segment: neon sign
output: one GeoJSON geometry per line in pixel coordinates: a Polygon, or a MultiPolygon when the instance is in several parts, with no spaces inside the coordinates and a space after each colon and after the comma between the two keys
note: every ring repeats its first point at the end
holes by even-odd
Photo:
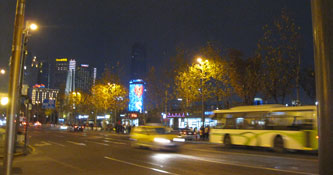
{"type": "Polygon", "coordinates": [[[43,84],[36,84],[32,87],[35,88],[45,88],[45,85],[43,84]]]}
{"type": "Polygon", "coordinates": [[[185,114],[184,113],[180,114],[182,113],[177,113],[171,114],[169,113],[165,116],[168,118],[184,118],[185,116],[185,114]]]}
{"type": "Polygon", "coordinates": [[[67,58],[58,58],[60,59],[56,59],[56,62],[67,62],[67,58]]]}
{"type": "Polygon", "coordinates": [[[142,84],[136,84],[132,83],[134,84],[130,84],[129,93],[129,100],[130,98],[129,107],[129,111],[142,113],[143,111],[143,99],[144,85],[142,84]]]}

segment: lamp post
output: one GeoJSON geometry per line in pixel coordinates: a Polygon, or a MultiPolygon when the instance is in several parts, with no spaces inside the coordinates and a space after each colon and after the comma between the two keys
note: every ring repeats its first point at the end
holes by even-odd
{"type": "MultiPolygon", "coordinates": [[[[26,25],[22,33],[23,37],[22,49],[21,54],[20,69],[19,82],[19,86],[18,99],[16,102],[17,107],[18,111],[16,112],[20,113],[21,109],[21,103],[20,103],[22,95],[26,95],[28,94],[23,94],[22,90],[22,86],[24,77],[24,68],[26,57],[28,53],[27,49],[27,45],[29,38],[31,35],[31,31],[34,31],[38,29],[38,26],[30,21],[28,21],[27,20],[26,25]]],[[[19,121],[17,122],[16,123],[16,129],[18,132],[20,121],[20,117],[19,113],[16,117],[16,121],[19,121]]],[[[16,143],[15,141],[14,150],[16,151],[16,143]]],[[[27,110],[25,110],[25,115],[27,118],[27,110]]],[[[16,134],[15,136],[15,140],[16,140],[17,136],[16,134]]],[[[26,126],[27,128],[27,125],[26,126]]]]}
{"type": "Polygon", "coordinates": [[[24,22],[25,0],[17,0],[13,35],[12,50],[12,55],[10,63],[10,75],[8,91],[8,97],[10,101],[7,108],[6,130],[5,147],[3,167],[3,174],[8,175],[12,174],[12,164],[13,158],[15,129],[14,120],[17,108],[16,107],[16,102],[18,97],[18,90],[19,86],[20,62],[21,62],[20,57],[21,53],[22,35],[24,22]]]}
{"type": "Polygon", "coordinates": [[[26,25],[23,31],[23,38],[22,51],[21,58],[20,71],[19,86],[20,90],[19,93],[21,96],[22,90],[23,79],[24,73],[24,68],[26,57],[28,53],[27,49],[27,45],[30,35],[31,37],[31,32],[37,30],[38,28],[38,26],[34,23],[30,22],[32,21],[28,21],[27,20],[26,25]]]}
{"type": "Polygon", "coordinates": [[[6,70],[2,68],[1,70],[0,68],[0,74],[4,75],[6,72],[6,70]]]}
{"type": "Polygon", "coordinates": [[[202,122],[203,124],[202,123],[203,127],[205,123],[204,108],[204,92],[203,88],[204,88],[203,82],[204,76],[204,64],[209,62],[208,61],[208,60],[203,61],[201,57],[198,57],[197,59],[197,63],[198,62],[200,66],[201,76],[200,80],[201,86],[200,90],[201,92],[201,112],[202,122]]]}

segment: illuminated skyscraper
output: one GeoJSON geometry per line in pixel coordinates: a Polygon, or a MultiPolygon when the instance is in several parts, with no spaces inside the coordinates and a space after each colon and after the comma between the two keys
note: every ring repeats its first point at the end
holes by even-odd
{"type": "Polygon", "coordinates": [[[69,67],[67,75],[66,84],[66,86],[65,93],[68,94],[73,91],[75,91],[75,80],[76,74],[75,76],[76,70],[76,61],[73,59],[72,58],[69,62],[69,67]]]}
{"type": "Polygon", "coordinates": [[[66,86],[66,81],[68,73],[69,67],[69,63],[67,58],[57,58],[51,67],[51,72],[50,84],[50,88],[55,89],[59,89],[63,92],[66,86]]]}

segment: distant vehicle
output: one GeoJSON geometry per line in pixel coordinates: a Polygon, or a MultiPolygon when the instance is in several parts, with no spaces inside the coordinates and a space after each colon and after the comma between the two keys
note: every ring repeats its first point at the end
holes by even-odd
{"type": "Polygon", "coordinates": [[[132,128],[130,136],[131,143],[132,147],[145,147],[149,148],[153,150],[164,150],[177,151],[179,148],[179,142],[183,142],[186,140],[185,139],[175,134],[171,133],[172,129],[164,126],[140,126],[132,128]]]}
{"type": "Polygon", "coordinates": [[[34,123],[34,126],[37,127],[41,127],[43,125],[38,121],[34,123]]]}
{"type": "Polygon", "coordinates": [[[316,106],[308,106],[286,107],[282,105],[261,105],[259,106],[248,106],[236,107],[225,110],[215,110],[212,118],[217,119],[217,124],[216,128],[210,130],[210,142],[215,143],[220,143],[224,145],[224,147],[229,148],[233,145],[243,145],[250,146],[269,147],[277,152],[281,152],[287,149],[294,150],[318,150],[317,112],[316,111],[316,106]]]}
{"type": "Polygon", "coordinates": [[[183,137],[183,139],[184,137],[186,141],[189,140],[196,140],[197,138],[197,132],[195,132],[189,129],[180,129],[179,131],[179,135],[183,137]]]}
{"type": "Polygon", "coordinates": [[[74,124],[75,125],[71,125],[66,128],[70,131],[77,132],[83,132],[83,131],[85,127],[84,125],[80,125],[74,124]]]}
{"type": "Polygon", "coordinates": [[[62,130],[67,130],[68,128],[68,126],[67,125],[63,125],[63,124],[59,126],[59,129],[62,130]]]}

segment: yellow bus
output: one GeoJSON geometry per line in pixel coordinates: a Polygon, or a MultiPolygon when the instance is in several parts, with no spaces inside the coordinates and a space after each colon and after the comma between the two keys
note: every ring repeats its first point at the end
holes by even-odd
{"type": "Polygon", "coordinates": [[[276,152],[281,152],[287,149],[294,150],[317,150],[318,148],[317,113],[316,106],[304,106],[288,107],[281,105],[261,105],[257,106],[242,106],[224,110],[215,110],[213,115],[211,117],[217,121],[217,126],[210,130],[209,138],[210,142],[223,144],[224,147],[229,148],[235,145],[266,147],[273,148],[276,152]]]}

